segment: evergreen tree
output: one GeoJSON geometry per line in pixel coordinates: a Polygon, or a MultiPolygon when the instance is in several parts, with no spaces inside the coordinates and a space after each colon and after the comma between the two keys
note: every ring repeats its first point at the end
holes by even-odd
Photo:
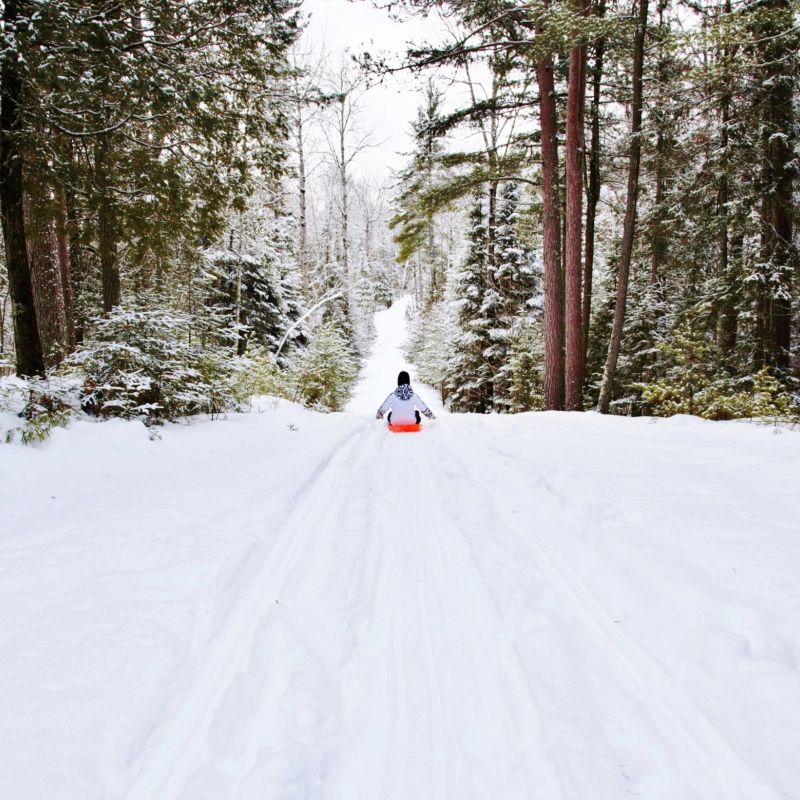
{"type": "MultiPolygon", "coordinates": [[[[73,323],[74,311],[87,305],[79,290],[93,282],[90,273],[99,272],[102,308],[107,314],[127,291],[141,292],[157,285],[163,297],[173,271],[193,270],[197,243],[213,241],[223,228],[227,210],[248,196],[254,171],[274,176],[284,171],[285,99],[279,87],[289,77],[285,52],[298,33],[297,0],[230,3],[204,0],[186,5],[145,0],[130,9],[119,6],[103,8],[73,0],[5,4],[1,73],[3,105],[0,123],[0,167],[6,167],[0,204],[6,233],[7,265],[14,294],[21,371],[40,371],[32,324],[37,327],[27,235],[40,255],[51,231],[57,240],[58,269],[50,269],[38,303],[44,314],[64,311],[67,346],[73,346],[81,326],[73,323]],[[25,198],[30,196],[32,213],[25,215],[25,198]]],[[[41,320],[49,334],[53,331],[52,318],[41,320]]]]}
{"type": "Polygon", "coordinates": [[[414,259],[413,269],[424,272],[423,296],[416,299],[429,305],[442,299],[446,277],[442,268],[442,258],[436,243],[434,210],[428,202],[437,180],[441,179],[442,171],[438,161],[444,150],[443,137],[440,129],[441,117],[442,93],[430,81],[427,85],[423,104],[412,127],[412,134],[416,147],[411,156],[410,164],[400,175],[402,189],[398,201],[398,209],[389,226],[396,230],[395,241],[399,247],[398,262],[404,263],[414,259]]]}
{"type": "Polygon", "coordinates": [[[307,332],[302,325],[297,324],[303,313],[292,273],[286,267],[292,255],[285,249],[290,246],[288,238],[280,236],[280,223],[276,222],[268,228],[268,237],[259,244],[260,255],[228,249],[209,251],[211,289],[209,300],[222,314],[226,327],[233,329],[237,343],[237,355],[244,355],[249,346],[256,346],[275,354],[281,345],[280,362],[286,364],[291,357],[292,350],[306,342],[307,332]]]}
{"type": "Polygon", "coordinates": [[[495,311],[495,293],[487,294],[487,263],[486,240],[487,230],[482,200],[479,196],[473,204],[469,219],[469,248],[464,262],[455,279],[455,287],[458,327],[453,343],[453,354],[447,368],[448,402],[453,411],[484,413],[492,409],[493,397],[493,352],[491,338],[492,320],[486,315],[495,311]]]}
{"type": "Polygon", "coordinates": [[[268,228],[262,259],[270,267],[274,275],[283,310],[280,322],[282,328],[278,341],[278,347],[283,340],[277,362],[282,366],[288,365],[309,343],[309,331],[303,320],[305,312],[305,305],[301,291],[302,276],[299,267],[293,230],[295,220],[290,216],[277,216],[268,228]]]}
{"type": "Polygon", "coordinates": [[[438,389],[444,402],[449,401],[448,368],[455,355],[455,341],[458,323],[456,306],[451,297],[451,285],[445,288],[445,301],[433,305],[413,315],[409,323],[409,336],[406,352],[408,359],[417,367],[417,376],[421,381],[438,389]]]}
{"type": "Polygon", "coordinates": [[[504,403],[502,409],[511,413],[517,413],[541,409],[543,405],[544,389],[544,353],[542,343],[541,320],[536,320],[528,316],[521,316],[516,321],[511,337],[507,364],[504,365],[502,379],[510,384],[503,397],[504,403]]]}
{"type": "Polygon", "coordinates": [[[296,369],[298,378],[297,389],[305,404],[313,408],[326,411],[340,411],[349,397],[350,391],[358,376],[358,363],[351,351],[347,341],[336,324],[327,323],[314,333],[310,346],[302,355],[296,369]]]}
{"type": "Polygon", "coordinates": [[[519,352],[515,344],[516,337],[523,335],[530,344],[529,326],[524,323],[530,317],[535,295],[541,290],[534,272],[532,257],[523,247],[519,237],[519,188],[517,182],[507,182],[503,188],[497,216],[496,257],[492,288],[488,289],[484,303],[486,316],[496,321],[494,327],[490,330],[491,344],[489,351],[495,377],[493,392],[495,410],[508,411],[522,402],[519,398],[519,389],[515,390],[515,372],[525,361],[517,358],[512,365],[512,351],[519,352]]]}

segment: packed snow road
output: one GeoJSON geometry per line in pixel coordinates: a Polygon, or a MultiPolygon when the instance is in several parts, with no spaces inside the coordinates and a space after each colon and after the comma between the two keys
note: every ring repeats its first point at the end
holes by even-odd
{"type": "Polygon", "coordinates": [[[131,424],[75,425],[41,449],[6,448],[2,451],[4,528],[0,548],[0,797],[23,798],[434,800],[490,799],[607,800],[631,796],[675,800],[765,800],[800,797],[800,675],[799,435],[753,425],[705,423],[688,418],[654,422],[584,415],[536,414],[511,417],[446,415],[431,389],[415,387],[439,416],[418,435],[390,435],[373,415],[403,364],[404,303],[377,315],[378,340],[347,413],[322,417],[284,403],[220,423],[169,427],[156,443],[131,424]]]}

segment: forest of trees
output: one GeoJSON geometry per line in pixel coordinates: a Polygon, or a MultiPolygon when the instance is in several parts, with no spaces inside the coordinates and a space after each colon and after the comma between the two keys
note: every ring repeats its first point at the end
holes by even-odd
{"type": "Polygon", "coordinates": [[[414,343],[425,379],[439,386],[456,411],[595,408],[622,413],[694,413],[716,418],[785,413],[797,402],[799,305],[794,301],[797,262],[795,180],[798,170],[798,7],[787,0],[634,3],[473,0],[408,0],[392,4],[400,16],[439,11],[448,22],[449,36],[410,50],[402,64],[365,56],[365,64],[376,73],[406,69],[432,80],[417,121],[417,149],[403,178],[399,210],[393,221],[402,259],[413,266],[420,318],[414,343]],[[457,258],[447,216],[456,204],[469,223],[457,258]],[[456,106],[436,85],[466,85],[456,106]]]}
{"type": "Polygon", "coordinates": [[[403,0],[375,3],[397,18],[438,13],[445,35],[402,55],[333,58],[306,46],[299,0],[85,2],[10,0],[4,3],[0,73],[0,211],[4,246],[0,278],[0,373],[77,376],[84,411],[155,418],[230,408],[257,390],[282,394],[322,409],[340,409],[370,342],[372,313],[406,290],[415,298],[409,355],[454,411],[514,412],[540,408],[628,413],[695,413],[714,418],[796,413],[800,367],[797,301],[798,7],[790,1],[602,0],[403,0]],[[407,167],[389,184],[363,178],[353,168],[374,143],[359,103],[370,82],[390,73],[408,75],[420,96],[407,167]]]}
{"type": "MultiPolygon", "coordinates": [[[[358,372],[359,359],[369,345],[375,302],[387,303],[399,285],[388,232],[386,187],[357,179],[352,166],[371,143],[359,109],[366,81],[352,59],[325,58],[304,43],[302,4],[294,0],[102,3],[58,0],[36,3],[20,0],[3,6],[2,105],[0,116],[0,206],[4,252],[0,281],[0,369],[30,378],[41,394],[43,376],[76,377],[81,384],[80,403],[85,411],[155,419],[231,408],[257,390],[285,395],[322,409],[339,409],[358,372]]],[[[69,399],[51,396],[43,405],[54,412],[69,399]]]]}

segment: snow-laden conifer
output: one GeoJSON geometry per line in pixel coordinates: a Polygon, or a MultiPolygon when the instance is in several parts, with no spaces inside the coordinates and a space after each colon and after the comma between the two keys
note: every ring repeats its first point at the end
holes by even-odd
{"type": "Polygon", "coordinates": [[[295,369],[297,394],[308,407],[323,411],[340,411],[349,397],[351,389],[357,379],[359,365],[339,327],[335,322],[330,322],[314,333],[309,347],[299,359],[295,369]]]}
{"type": "Polygon", "coordinates": [[[230,341],[220,344],[218,331],[208,329],[201,318],[186,312],[157,308],[123,306],[94,321],[89,337],[67,361],[66,366],[79,374],[83,380],[82,405],[87,412],[100,416],[115,416],[155,421],[200,413],[216,414],[238,408],[246,399],[240,385],[241,373],[248,365],[233,357],[230,341]]]}
{"type": "Polygon", "coordinates": [[[469,247],[464,261],[455,278],[455,305],[457,309],[457,332],[453,342],[453,351],[447,370],[448,401],[451,409],[455,411],[485,412],[491,410],[493,373],[490,359],[492,343],[490,336],[492,321],[488,315],[494,311],[494,293],[490,294],[487,301],[487,279],[486,224],[482,200],[479,196],[473,203],[469,218],[469,247]]]}

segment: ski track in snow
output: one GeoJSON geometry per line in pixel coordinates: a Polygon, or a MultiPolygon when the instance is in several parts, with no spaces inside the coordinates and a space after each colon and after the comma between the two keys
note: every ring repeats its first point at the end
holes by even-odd
{"type": "MultiPolygon", "coordinates": [[[[11,797],[123,797],[129,800],[321,799],[364,800],[606,800],[635,796],[659,800],[775,800],[800,797],[800,771],[793,756],[799,746],[800,681],[797,672],[800,602],[787,578],[800,564],[795,522],[800,505],[783,490],[798,478],[796,466],[775,489],[765,485],[762,517],[731,492],[723,518],[706,520],[700,486],[721,468],[709,453],[729,451],[719,431],[729,431],[765,459],[772,453],[790,465],[795,433],[772,438],[764,429],[675,421],[684,439],[670,440],[668,424],[570,415],[526,415],[518,420],[445,414],[432,388],[417,387],[439,418],[417,435],[393,435],[371,417],[405,364],[401,351],[406,301],[376,315],[377,342],[346,414],[322,418],[303,412],[299,433],[262,441],[257,419],[248,425],[230,468],[226,503],[181,489],[198,504],[187,524],[218,533],[244,526],[245,542],[214,579],[196,584],[183,603],[199,597],[190,638],[172,659],[160,656],[151,670],[141,669],[142,713],[98,752],[112,760],[111,770],[90,763],[96,750],[63,742],[70,729],[57,715],[47,736],[34,724],[20,745],[7,716],[15,706],[0,699],[0,741],[12,755],[0,759],[0,785],[16,787],[11,797]],[[598,445],[627,454],[608,469],[625,474],[626,455],[639,454],[619,495],[581,472],[580,454],[598,445]],[[670,506],[673,487],[665,477],[695,469],[680,491],[686,509],[670,506]],[[45,745],[55,742],[53,767],[25,751],[45,745]],[[525,447],[547,444],[547,430],[556,438],[547,463],[525,447]],[[694,467],[674,463],[692,453],[691,437],[705,437],[694,467]],[[272,446],[285,447],[283,463],[267,468],[272,446]],[[642,503],[626,504],[625,491],[641,494],[642,503]],[[763,527],[767,557],[754,544],[763,527]],[[651,487],[663,478],[665,499],[651,487]],[[539,436],[526,436],[526,426],[538,425],[539,436]]],[[[17,536],[0,543],[0,575],[19,566],[39,575],[29,561],[43,550],[17,536]]],[[[45,547],[72,547],[80,525],[57,528],[41,509],[26,518],[39,524],[45,547]]],[[[0,649],[13,662],[16,650],[38,647],[20,623],[0,649]]],[[[156,494],[147,519],[175,514],[166,494],[156,494]]],[[[11,667],[5,675],[15,690],[35,694],[36,686],[11,667]]],[[[736,476],[727,472],[707,489],[706,504],[736,476]]],[[[231,458],[216,440],[207,458],[231,458]]],[[[193,543],[178,551],[190,571],[193,543]]],[[[291,423],[293,411],[284,406],[273,412],[291,423]]],[[[202,551],[206,566],[222,545],[202,551]]],[[[179,643],[182,625],[170,627],[179,643]]]]}

